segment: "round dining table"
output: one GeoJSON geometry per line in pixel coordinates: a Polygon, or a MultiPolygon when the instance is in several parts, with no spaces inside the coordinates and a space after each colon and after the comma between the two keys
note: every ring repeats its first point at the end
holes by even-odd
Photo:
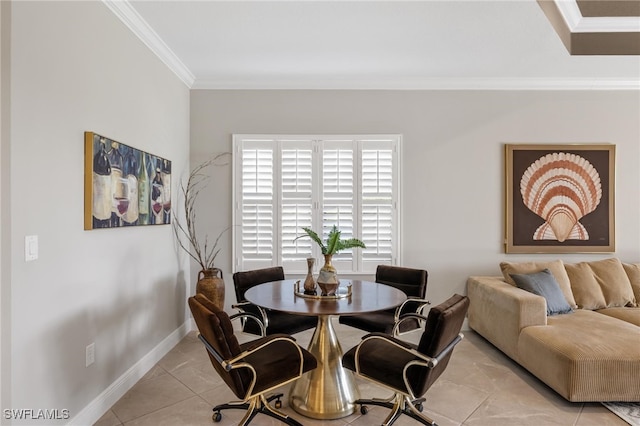
{"type": "Polygon", "coordinates": [[[342,367],[342,350],[330,317],[340,315],[354,315],[397,307],[406,300],[406,294],[400,290],[390,286],[373,282],[353,279],[354,280],[342,280],[336,296],[311,296],[300,293],[300,283],[295,280],[286,280],[269,282],[252,287],[244,295],[248,301],[264,308],[301,315],[318,316],[318,322],[310,342],[308,349],[318,360],[318,367],[304,375],[293,384],[289,394],[289,405],[298,413],[311,418],[320,419],[335,419],[347,416],[355,412],[356,408],[354,401],[360,397],[352,372],[342,367]]]}

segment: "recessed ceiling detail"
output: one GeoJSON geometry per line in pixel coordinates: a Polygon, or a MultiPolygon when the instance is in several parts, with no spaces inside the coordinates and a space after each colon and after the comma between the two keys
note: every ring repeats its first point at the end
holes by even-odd
{"type": "Polygon", "coordinates": [[[640,1],[632,0],[577,0],[577,4],[583,17],[636,17],[640,16],[640,1]]]}
{"type": "MultiPolygon", "coordinates": [[[[576,0],[549,1],[555,12],[545,14],[540,0],[492,0],[364,1],[340,0],[328,1],[102,0],[190,89],[206,89],[490,90],[640,90],[640,57],[625,51],[608,51],[607,55],[567,53],[567,45],[576,51],[580,43],[572,39],[571,33],[585,33],[584,38],[603,31],[626,40],[604,40],[607,47],[624,46],[627,40],[625,33],[640,33],[638,18],[625,2],[616,7],[618,0],[590,0],[613,8],[612,16],[583,17],[576,0]],[[549,23],[549,19],[557,19],[559,28],[565,28],[562,42],[549,23]],[[559,11],[560,3],[573,5],[563,16],[559,11]]],[[[590,14],[605,15],[597,7],[590,14]]],[[[592,43],[603,43],[602,36],[592,43]]]]}
{"type": "Polygon", "coordinates": [[[542,9],[571,55],[640,55],[640,0],[537,0],[542,9]]]}

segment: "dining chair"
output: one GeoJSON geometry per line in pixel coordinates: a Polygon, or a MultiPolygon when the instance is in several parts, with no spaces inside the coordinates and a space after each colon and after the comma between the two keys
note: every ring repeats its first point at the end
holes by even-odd
{"type": "MultiPolygon", "coordinates": [[[[262,320],[266,328],[266,334],[269,335],[276,333],[295,334],[308,329],[314,328],[317,324],[317,317],[292,314],[263,308],[247,301],[245,297],[245,293],[248,289],[257,285],[273,281],[280,281],[285,279],[283,267],[279,266],[234,273],[233,276],[234,285],[237,301],[232,307],[243,312],[249,312],[259,316],[262,320]]],[[[254,322],[250,321],[243,321],[242,331],[253,334],[259,334],[260,330],[254,322]]]]}
{"type": "MultiPolygon", "coordinates": [[[[402,413],[426,425],[437,425],[434,421],[422,413],[425,400],[423,396],[437,380],[447,367],[454,347],[464,338],[460,331],[469,306],[468,297],[455,294],[446,301],[430,309],[425,324],[423,333],[417,345],[402,340],[389,334],[374,333],[364,336],[360,343],[345,353],[342,360],[343,367],[355,372],[360,377],[392,390],[394,394],[388,399],[357,399],[354,404],[360,405],[361,414],[367,414],[367,404],[391,408],[391,412],[385,420],[382,426],[391,426],[402,413]]],[[[420,316],[416,314],[408,314],[412,316],[420,316]]]]}
{"type": "MultiPolygon", "coordinates": [[[[406,301],[396,308],[353,316],[340,316],[339,323],[360,329],[369,332],[380,332],[389,334],[394,332],[394,326],[404,314],[422,314],[425,307],[429,305],[429,301],[425,299],[428,274],[426,270],[386,265],[378,265],[376,271],[375,282],[392,286],[403,291],[408,297],[406,301]]],[[[394,334],[399,335],[421,328],[422,324],[416,317],[403,322],[397,327],[394,334]]]]}
{"type": "MultiPolygon", "coordinates": [[[[204,344],[213,367],[231,390],[241,401],[220,404],[213,407],[213,422],[220,422],[222,418],[221,410],[230,409],[245,409],[245,415],[238,424],[243,426],[248,425],[259,412],[292,426],[303,426],[298,421],[277,410],[281,405],[282,392],[268,397],[264,395],[285,384],[295,381],[305,373],[317,367],[317,360],[312,354],[299,346],[291,336],[282,334],[261,337],[245,343],[240,344],[234,334],[231,318],[203,295],[198,293],[187,300],[199,331],[198,337],[204,344]],[[269,403],[275,399],[276,404],[274,409],[269,403]]],[[[253,317],[253,314],[236,314],[231,317],[248,316],[253,317]]]]}

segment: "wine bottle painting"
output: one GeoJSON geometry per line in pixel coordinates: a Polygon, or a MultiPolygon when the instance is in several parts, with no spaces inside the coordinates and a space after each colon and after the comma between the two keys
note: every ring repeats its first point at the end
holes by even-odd
{"type": "Polygon", "coordinates": [[[85,132],[85,209],[84,230],[156,224],[169,224],[171,220],[171,161],[145,152],[92,132],[85,132]]]}

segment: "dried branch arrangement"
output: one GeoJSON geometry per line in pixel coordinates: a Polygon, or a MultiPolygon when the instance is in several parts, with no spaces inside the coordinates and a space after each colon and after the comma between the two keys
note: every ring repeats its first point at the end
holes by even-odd
{"type": "Polygon", "coordinates": [[[211,166],[223,166],[229,164],[229,158],[232,154],[227,152],[219,154],[195,167],[190,173],[185,187],[183,182],[180,186],[184,200],[185,225],[178,220],[178,215],[174,213],[173,227],[179,246],[200,265],[203,271],[214,268],[215,260],[221,249],[218,246],[221,236],[230,228],[226,228],[218,234],[211,244],[207,235],[202,240],[196,228],[196,214],[195,203],[201,191],[205,186],[210,177],[204,171],[211,166]]]}

